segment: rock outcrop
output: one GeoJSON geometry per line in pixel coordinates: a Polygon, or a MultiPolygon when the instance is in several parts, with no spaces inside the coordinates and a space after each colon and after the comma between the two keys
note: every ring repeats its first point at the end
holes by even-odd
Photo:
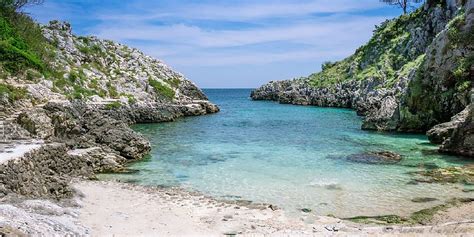
{"type": "Polygon", "coordinates": [[[474,149],[473,151],[474,143],[474,106],[471,104],[464,110],[452,118],[449,122],[437,125],[435,127],[428,131],[428,136],[430,140],[434,143],[442,143],[440,149],[444,152],[461,155],[468,156],[474,156],[474,149]]]}
{"type": "Polygon", "coordinates": [[[58,199],[72,196],[73,191],[69,185],[72,178],[77,177],[91,177],[95,172],[99,172],[113,170],[119,166],[119,164],[124,164],[124,159],[117,155],[113,155],[97,147],[83,152],[75,150],[71,152],[65,144],[57,143],[53,143],[44,146],[27,154],[20,159],[9,160],[8,163],[0,164],[0,184],[0,196],[4,197],[6,194],[14,193],[29,197],[44,197],[58,199]]]}
{"type": "MultiPolygon", "coordinates": [[[[313,74],[307,77],[284,81],[272,81],[251,92],[251,98],[255,100],[272,100],[291,104],[349,108],[355,109],[358,115],[365,116],[361,129],[388,131],[413,132],[425,132],[437,124],[448,122],[452,117],[467,108],[473,93],[474,69],[474,0],[460,1],[433,1],[426,1],[425,6],[412,13],[383,23],[376,29],[372,38],[368,43],[357,50],[355,54],[339,62],[324,64],[322,72],[313,74]]],[[[462,149],[454,144],[466,138],[464,134],[458,133],[461,138],[447,140],[440,150],[457,154],[470,155],[474,150],[474,146],[469,142],[462,144],[462,149]]],[[[438,135],[430,135],[434,142],[443,143],[449,136],[444,132],[438,135]]],[[[440,125],[451,131],[462,124],[465,129],[467,124],[454,122],[450,124],[440,125]]]]}
{"type": "MultiPolygon", "coordinates": [[[[195,116],[218,112],[219,108],[210,102],[206,96],[195,84],[160,61],[144,54],[138,50],[107,40],[101,40],[94,37],[79,37],[72,34],[71,26],[66,22],[52,21],[48,25],[37,28],[44,36],[44,44],[49,53],[49,61],[40,62],[42,66],[25,68],[15,71],[3,67],[13,62],[0,61],[0,121],[8,119],[8,127],[20,132],[10,138],[35,139],[43,141],[44,145],[25,154],[0,163],[0,196],[15,194],[31,197],[63,198],[70,197],[73,191],[69,185],[73,178],[89,178],[99,172],[115,172],[123,170],[126,163],[135,160],[142,159],[151,149],[149,141],[128,126],[137,123],[147,123],[168,122],[184,116],[195,116]]],[[[2,22],[9,23],[2,18],[2,22]]]]}
{"type": "Polygon", "coordinates": [[[461,124],[465,123],[468,118],[470,111],[472,106],[468,106],[468,107],[459,113],[452,117],[451,121],[445,123],[439,124],[435,126],[427,132],[428,137],[430,141],[431,142],[435,144],[441,144],[452,136],[455,129],[460,127],[462,126],[461,124]]]}
{"type": "Polygon", "coordinates": [[[181,74],[173,70],[161,61],[147,55],[136,49],[108,40],[102,40],[92,36],[86,37],[73,35],[70,23],[53,21],[46,25],[41,27],[44,37],[45,44],[50,53],[49,61],[44,61],[48,69],[41,70],[34,68],[15,73],[0,69],[3,72],[0,83],[9,93],[0,96],[1,110],[7,113],[11,111],[32,107],[38,104],[61,100],[78,100],[85,103],[106,104],[112,104],[116,107],[123,105],[136,108],[147,108],[151,105],[161,104],[168,108],[172,105],[188,105],[189,110],[181,109],[184,115],[190,114],[197,115],[216,112],[218,108],[210,102],[204,93],[192,82],[188,80],[181,74]],[[199,109],[195,106],[205,107],[204,113],[199,109]]]}

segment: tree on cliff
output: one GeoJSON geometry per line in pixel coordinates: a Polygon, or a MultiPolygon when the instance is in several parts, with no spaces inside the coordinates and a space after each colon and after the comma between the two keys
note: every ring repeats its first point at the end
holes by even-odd
{"type": "Polygon", "coordinates": [[[411,8],[412,6],[412,4],[415,3],[420,3],[424,1],[422,0],[379,0],[382,2],[386,3],[390,5],[394,5],[399,7],[403,9],[403,13],[406,14],[410,6],[411,8]]]}
{"type": "Polygon", "coordinates": [[[45,1],[43,0],[0,0],[0,9],[4,10],[8,9],[15,10],[15,11],[20,9],[28,5],[36,5],[41,4],[45,1]]]}

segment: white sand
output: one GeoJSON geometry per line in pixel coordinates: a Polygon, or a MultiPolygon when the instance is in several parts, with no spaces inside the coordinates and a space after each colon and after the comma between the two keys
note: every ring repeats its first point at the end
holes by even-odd
{"type": "Polygon", "coordinates": [[[391,227],[383,226],[365,226],[329,217],[319,217],[308,214],[299,219],[287,218],[282,210],[273,211],[269,208],[259,209],[220,202],[204,196],[176,189],[158,189],[111,182],[78,182],[75,186],[84,195],[81,199],[80,221],[84,226],[90,228],[92,236],[222,236],[226,234],[241,234],[249,236],[261,236],[265,235],[280,236],[308,236],[345,235],[370,236],[389,235],[420,236],[449,235],[459,236],[463,234],[474,235],[474,224],[469,218],[473,216],[465,213],[474,213],[474,205],[470,204],[448,210],[448,216],[441,214],[436,220],[436,226],[395,226],[391,227]]]}
{"type": "MultiPolygon", "coordinates": [[[[285,218],[282,211],[274,211],[270,209],[260,210],[219,202],[207,197],[177,190],[160,190],[124,184],[97,182],[82,182],[74,186],[84,194],[80,218],[81,222],[92,230],[92,234],[96,236],[152,236],[220,236],[224,234],[241,233],[270,233],[281,232],[286,229],[291,229],[295,233],[300,230],[304,234],[305,226],[302,221],[296,221],[285,218]]],[[[334,218],[334,222],[340,221],[334,218]]]]}
{"type": "Polygon", "coordinates": [[[356,224],[329,217],[318,217],[307,213],[298,219],[287,218],[282,210],[274,211],[264,206],[245,206],[216,201],[211,198],[177,189],[158,189],[111,182],[80,181],[74,185],[79,194],[75,199],[55,203],[45,200],[25,200],[12,198],[1,200],[0,208],[0,233],[6,233],[12,236],[171,236],[222,236],[226,234],[238,234],[242,236],[360,236],[474,236],[474,203],[451,208],[436,215],[433,221],[434,226],[373,226],[356,224]]]}

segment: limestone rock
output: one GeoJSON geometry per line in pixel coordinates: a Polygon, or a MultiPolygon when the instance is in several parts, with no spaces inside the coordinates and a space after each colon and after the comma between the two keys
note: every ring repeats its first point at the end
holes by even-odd
{"type": "Polygon", "coordinates": [[[452,129],[451,135],[444,141],[440,148],[441,151],[444,152],[461,155],[468,156],[474,156],[474,105],[472,104],[465,109],[460,116],[455,116],[458,121],[452,129]]]}
{"type": "MultiPolygon", "coordinates": [[[[355,54],[339,62],[324,65],[323,71],[306,77],[283,81],[272,81],[252,91],[251,96],[252,100],[273,100],[282,103],[328,107],[352,108],[356,110],[358,115],[365,116],[362,129],[423,133],[438,124],[442,124],[429,132],[430,139],[434,142],[441,143],[457,128],[457,122],[447,123],[451,117],[461,112],[470,103],[470,93],[473,83],[474,71],[469,59],[474,57],[474,50],[471,39],[474,31],[474,0],[461,1],[455,0],[447,0],[446,4],[436,4],[428,1],[422,9],[410,15],[382,23],[376,30],[370,42],[357,50],[355,54]],[[403,65],[396,65],[397,60],[385,59],[384,56],[404,58],[403,65]],[[408,34],[404,35],[391,27],[395,26],[408,34]],[[383,53],[388,48],[392,52],[388,56],[383,53]],[[414,18],[404,22],[408,17],[414,18]],[[371,66],[373,71],[367,71],[371,66]]],[[[456,139],[449,139],[441,150],[472,156],[466,149],[471,145],[468,124],[463,123],[462,129],[467,135],[463,137],[459,131],[456,139]],[[459,152],[454,151],[459,144],[459,152]]]]}
{"type": "Polygon", "coordinates": [[[468,107],[462,111],[458,114],[452,117],[451,121],[445,123],[439,124],[435,126],[427,132],[428,137],[431,142],[437,144],[442,144],[444,141],[452,136],[454,130],[459,127],[463,122],[464,124],[469,115],[470,110],[468,105],[468,107]]]}
{"type": "Polygon", "coordinates": [[[27,112],[21,113],[17,119],[17,123],[19,124],[29,132],[37,138],[42,139],[48,139],[54,135],[54,127],[53,129],[51,118],[46,115],[46,111],[40,108],[34,109],[27,112]]]}

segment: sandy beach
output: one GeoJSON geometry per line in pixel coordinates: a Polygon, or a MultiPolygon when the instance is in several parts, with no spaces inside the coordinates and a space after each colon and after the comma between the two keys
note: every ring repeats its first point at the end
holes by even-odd
{"type": "Polygon", "coordinates": [[[378,235],[382,234],[431,235],[458,235],[474,233],[474,203],[470,203],[449,209],[436,215],[433,220],[434,225],[418,226],[391,226],[363,225],[341,220],[336,218],[306,214],[299,219],[288,218],[282,210],[273,210],[266,205],[245,205],[241,203],[225,203],[196,193],[192,193],[177,189],[169,189],[151,188],[112,182],[88,182],[76,183],[75,188],[81,192],[79,215],[80,222],[91,231],[92,236],[216,236],[242,234],[252,236],[259,236],[270,235],[282,236],[342,235],[378,235]]]}
{"type": "MultiPolygon", "coordinates": [[[[307,233],[308,229],[303,220],[292,220],[285,217],[283,211],[279,210],[274,211],[265,205],[254,205],[246,206],[242,204],[234,204],[217,201],[211,198],[177,189],[166,189],[150,188],[111,182],[81,182],[74,186],[83,194],[81,199],[80,220],[83,225],[91,228],[92,234],[96,236],[129,236],[133,235],[154,236],[217,236],[247,233],[274,234],[278,233],[285,234],[289,229],[294,233],[307,233]]],[[[320,219],[320,223],[339,223],[338,219],[328,217],[320,219]]]]}
{"type": "Polygon", "coordinates": [[[10,236],[236,236],[382,236],[472,236],[474,232],[474,202],[458,205],[437,213],[430,222],[423,225],[362,224],[327,216],[317,216],[317,213],[303,213],[297,218],[287,216],[284,211],[268,204],[257,204],[246,201],[222,201],[177,188],[163,188],[147,187],[109,181],[83,181],[77,180],[72,184],[77,194],[71,199],[65,199],[58,202],[51,200],[28,200],[12,197],[2,200],[0,207],[0,232],[10,236]]]}

